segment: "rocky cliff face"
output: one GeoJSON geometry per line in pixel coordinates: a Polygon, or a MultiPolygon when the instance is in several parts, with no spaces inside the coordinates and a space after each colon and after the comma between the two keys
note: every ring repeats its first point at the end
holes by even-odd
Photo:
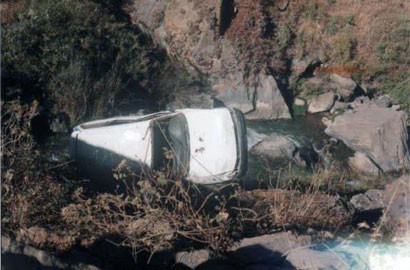
{"type": "Polygon", "coordinates": [[[264,11],[264,7],[261,1],[207,0],[203,1],[181,0],[159,0],[155,1],[147,0],[135,0],[130,12],[133,22],[138,25],[166,50],[170,56],[179,60],[191,71],[206,74],[209,79],[213,96],[227,106],[238,108],[244,112],[249,119],[268,119],[291,118],[290,112],[281,91],[283,91],[270,68],[275,65],[272,48],[274,41],[270,33],[273,27],[270,17],[264,11]]]}

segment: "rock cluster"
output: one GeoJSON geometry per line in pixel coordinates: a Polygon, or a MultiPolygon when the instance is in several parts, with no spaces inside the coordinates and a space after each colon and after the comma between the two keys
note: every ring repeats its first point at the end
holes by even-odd
{"type": "Polygon", "coordinates": [[[261,269],[340,269],[349,269],[347,267],[337,254],[335,254],[330,251],[317,251],[308,247],[314,244],[310,235],[298,236],[289,232],[280,233],[244,239],[228,253],[227,258],[223,260],[210,260],[203,262],[204,259],[209,257],[209,253],[204,250],[191,252],[192,258],[196,258],[196,260],[188,262],[182,258],[188,253],[184,252],[184,256],[177,255],[177,262],[192,267],[192,269],[204,270],[213,269],[238,269],[242,270],[261,269]],[[196,254],[203,254],[197,258],[196,254]]]}

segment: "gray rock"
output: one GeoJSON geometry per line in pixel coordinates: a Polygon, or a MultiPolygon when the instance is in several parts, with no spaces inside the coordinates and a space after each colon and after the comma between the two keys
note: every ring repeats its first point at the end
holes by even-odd
{"type": "Polygon", "coordinates": [[[384,107],[389,108],[387,107],[392,107],[393,104],[391,99],[390,97],[386,95],[383,95],[381,96],[375,101],[376,105],[381,106],[379,107],[384,107]]]}
{"type": "MultiPolygon", "coordinates": [[[[206,75],[214,96],[228,107],[240,109],[250,119],[268,119],[291,118],[288,107],[274,78],[262,69],[260,63],[266,63],[271,59],[258,47],[259,41],[248,42],[248,35],[237,36],[231,32],[231,38],[221,38],[228,29],[229,25],[236,24],[240,27],[250,27],[246,30],[256,34],[257,38],[262,36],[263,29],[268,15],[263,13],[261,3],[255,1],[256,10],[260,16],[256,16],[255,24],[242,25],[243,15],[234,16],[232,1],[222,1],[206,0],[202,1],[182,0],[169,1],[165,0],[150,1],[134,0],[131,15],[132,21],[139,26],[167,51],[172,58],[177,58],[187,70],[194,74],[198,72],[206,75]],[[249,61],[250,52],[252,52],[252,61],[249,61]],[[236,38],[241,40],[235,42],[236,38]],[[229,22],[226,26],[225,21],[229,22]]],[[[237,5],[237,12],[246,15],[246,10],[237,5]]]]}
{"type": "Polygon", "coordinates": [[[288,232],[283,232],[275,234],[243,239],[238,246],[234,248],[228,257],[235,263],[237,269],[314,269],[349,269],[344,257],[342,254],[335,254],[330,251],[317,251],[309,248],[312,244],[311,236],[297,236],[288,232]]]}
{"type": "Polygon", "coordinates": [[[410,226],[410,175],[404,175],[396,180],[391,184],[386,187],[383,198],[384,203],[386,206],[385,214],[386,218],[385,222],[390,223],[392,226],[394,236],[401,237],[410,234],[409,230],[410,226]]]}
{"type": "Polygon", "coordinates": [[[297,98],[295,98],[294,103],[296,106],[305,106],[306,104],[306,103],[303,99],[297,98]]]}
{"type": "Polygon", "coordinates": [[[287,119],[291,118],[289,109],[282,95],[274,78],[270,75],[260,74],[250,79],[251,83],[245,85],[241,73],[235,73],[235,74],[224,79],[219,80],[214,86],[214,91],[217,93],[216,98],[224,103],[226,106],[240,109],[248,119],[287,119]]]}
{"type": "Polygon", "coordinates": [[[254,106],[254,110],[246,114],[246,118],[251,119],[290,119],[291,117],[288,107],[279,89],[275,79],[270,75],[266,75],[260,74],[257,78],[257,82],[255,91],[256,93],[256,98],[254,106]]]}
{"type": "Polygon", "coordinates": [[[57,256],[45,251],[19,242],[7,236],[2,235],[1,240],[2,269],[51,269],[65,269],[88,270],[96,270],[101,269],[94,265],[78,262],[72,258],[65,257],[64,260],[57,256]]]}
{"type": "Polygon", "coordinates": [[[331,110],[329,111],[333,114],[337,112],[343,112],[349,108],[349,104],[348,104],[344,102],[336,101],[333,106],[331,110]]]}
{"type": "Polygon", "coordinates": [[[235,263],[237,267],[242,267],[248,265],[260,265],[262,264],[270,266],[281,266],[285,261],[287,257],[283,256],[291,250],[306,246],[311,244],[311,236],[302,236],[298,237],[292,233],[286,232],[242,239],[239,244],[233,248],[228,256],[230,260],[235,263]]]}
{"type": "Polygon", "coordinates": [[[286,258],[296,269],[311,269],[334,270],[344,270],[351,269],[347,262],[346,258],[341,254],[336,254],[331,251],[318,251],[307,248],[303,248],[299,249],[295,249],[290,251],[286,258]]]}
{"type": "Polygon", "coordinates": [[[384,191],[380,190],[371,189],[366,192],[366,193],[353,196],[350,201],[356,212],[364,212],[369,211],[380,210],[384,208],[385,206],[383,200],[383,192],[384,191]]]}
{"type": "Polygon", "coordinates": [[[357,110],[363,108],[363,105],[375,105],[374,102],[375,101],[369,100],[371,99],[367,96],[362,96],[358,97],[353,101],[349,103],[348,103],[351,108],[355,110],[357,110]]]}
{"type": "Polygon", "coordinates": [[[401,110],[401,106],[398,104],[394,104],[396,105],[392,105],[392,109],[396,110],[397,111],[401,110]]]}
{"type": "Polygon", "coordinates": [[[314,70],[322,64],[319,60],[299,59],[292,59],[291,67],[291,71],[289,79],[289,83],[292,85],[296,83],[304,74],[312,72],[312,74],[314,70]]]}
{"type": "Polygon", "coordinates": [[[181,91],[177,93],[173,101],[167,104],[167,110],[174,110],[186,108],[209,109],[214,107],[214,99],[213,99],[211,94],[209,93],[202,92],[196,91],[189,91],[193,89],[189,89],[186,91],[181,91]]]}
{"type": "Polygon", "coordinates": [[[355,94],[355,91],[358,87],[355,81],[350,78],[341,76],[337,74],[331,74],[330,77],[332,83],[331,84],[331,88],[333,88],[336,93],[345,101],[349,101],[355,94]]]}
{"type": "Polygon", "coordinates": [[[216,94],[215,98],[221,101],[225,106],[232,107],[239,109],[244,113],[250,112],[254,110],[254,104],[255,88],[249,87],[246,86],[243,81],[243,73],[237,72],[227,76],[227,77],[219,80],[213,85],[214,91],[216,94]]]}
{"type": "Polygon", "coordinates": [[[193,269],[194,268],[210,259],[210,255],[208,251],[206,250],[196,250],[194,251],[186,251],[178,252],[175,256],[175,262],[177,263],[181,263],[193,269]]]}
{"type": "Polygon", "coordinates": [[[316,113],[328,111],[331,109],[335,101],[335,94],[332,92],[327,92],[329,93],[322,94],[312,99],[309,104],[308,111],[310,113],[316,113]]]}
{"type": "Polygon", "coordinates": [[[301,86],[300,91],[307,93],[313,90],[317,92],[332,92],[336,94],[342,101],[347,102],[353,100],[357,96],[363,94],[359,86],[350,78],[344,77],[337,74],[326,75],[320,74],[315,74],[317,75],[304,81],[301,86]]]}
{"type": "Polygon", "coordinates": [[[321,121],[323,124],[323,125],[327,127],[328,126],[333,122],[327,117],[323,117],[322,116],[321,121]]]}
{"type": "Polygon", "coordinates": [[[379,173],[379,169],[370,158],[366,155],[360,152],[355,152],[354,156],[349,158],[348,162],[351,168],[358,172],[363,173],[367,175],[373,176],[377,176],[379,173]]]}
{"type": "Polygon", "coordinates": [[[294,160],[294,155],[298,149],[296,145],[293,140],[286,136],[278,134],[271,134],[270,136],[265,138],[250,149],[250,152],[257,155],[261,155],[267,157],[272,160],[281,161],[287,161],[294,160]]]}
{"type": "Polygon", "coordinates": [[[403,112],[394,110],[389,108],[382,108],[375,105],[363,103],[363,104],[355,104],[355,109],[346,111],[343,115],[337,116],[333,122],[326,128],[325,133],[328,135],[343,141],[347,146],[356,151],[365,154],[381,168],[385,172],[399,171],[404,168],[410,168],[410,158],[407,144],[408,136],[406,124],[407,120],[407,114],[403,112]]]}

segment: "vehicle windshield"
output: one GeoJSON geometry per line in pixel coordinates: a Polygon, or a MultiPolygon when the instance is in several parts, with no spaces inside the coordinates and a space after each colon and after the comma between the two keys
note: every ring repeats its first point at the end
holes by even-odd
{"type": "Polygon", "coordinates": [[[171,169],[174,174],[179,174],[186,175],[189,163],[189,136],[187,123],[183,114],[179,114],[169,118],[154,120],[152,125],[153,145],[153,159],[152,168],[156,170],[171,169]]]}

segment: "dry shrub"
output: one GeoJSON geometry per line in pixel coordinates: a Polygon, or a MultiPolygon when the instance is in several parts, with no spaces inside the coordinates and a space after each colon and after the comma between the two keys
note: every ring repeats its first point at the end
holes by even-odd
{"type": "MultiPolygon", "coordinates": [[[[39,109],[36,101],[30,104],[20,104],[16,101],[2,104],[2,171],[2,195],[1,199],[2,215],[2,231],[9,234],[15,234],[21,236],[24,240],[28,240],[26,232],[35,226],[41,227],[45,230],[53,230],[61,232],[66,226],[62,223],[59,213],[61,208],[67,204],[68,194],[67,188],[60,183],[53,181],[51,174],[47,170],[47,165],[42,162],[40,158],[40,152],[37,150],[30,132],[31,121],[38,113],[39,109]]],[[[55,234],[52,238],[51,244],[40,241],[39,246],[45,244],[58,249],[60,245],[62,249],[68,248],[74,244],[74,240],[69,232],[64,232],[65,240],[55,234]]]]}
{"type": "Polygon", "coordinates": [[[81,189],[77,190],[73,197],[75,203],[71,204],[62,210],[63,219],[78,229],[83,237],[82,244],[88,245],[98,238],[113,235],[119,236],[122,240],[120,244],[131,248],[136,252],[145,250],[153,253],[165,249],[174,247],[177,242],[202,244],[217,253],[225,252],[232,244],[230,233],[233,228],[233,218],[228,212],[226,206],[226,199],[213,191],[204,192],[194,185],[178,180],[168,179],[167,175],[162,172],[152,172],[144,174],[143,179],[137,181],[141,176],[135,174],[122,163],[120,166],[125,166],[125,173],[116,174],[127,187],[127,192],[123,194],[100,194],[93,198],[86,197],[81,189]]]}
{"type": "Polygon", "coordinates": [[[319,191],[303,193],[295,190],[281,190],[257,190],[249,192],[248,196],[253,197],[256,202],[252,208],[259,215],[260,223],[264,226],[273,225],[280,228],[287,227],[310,228],[330,230],[338,230],[350,222],[351,215],[338,197],[332,196],[319,191]]]}

